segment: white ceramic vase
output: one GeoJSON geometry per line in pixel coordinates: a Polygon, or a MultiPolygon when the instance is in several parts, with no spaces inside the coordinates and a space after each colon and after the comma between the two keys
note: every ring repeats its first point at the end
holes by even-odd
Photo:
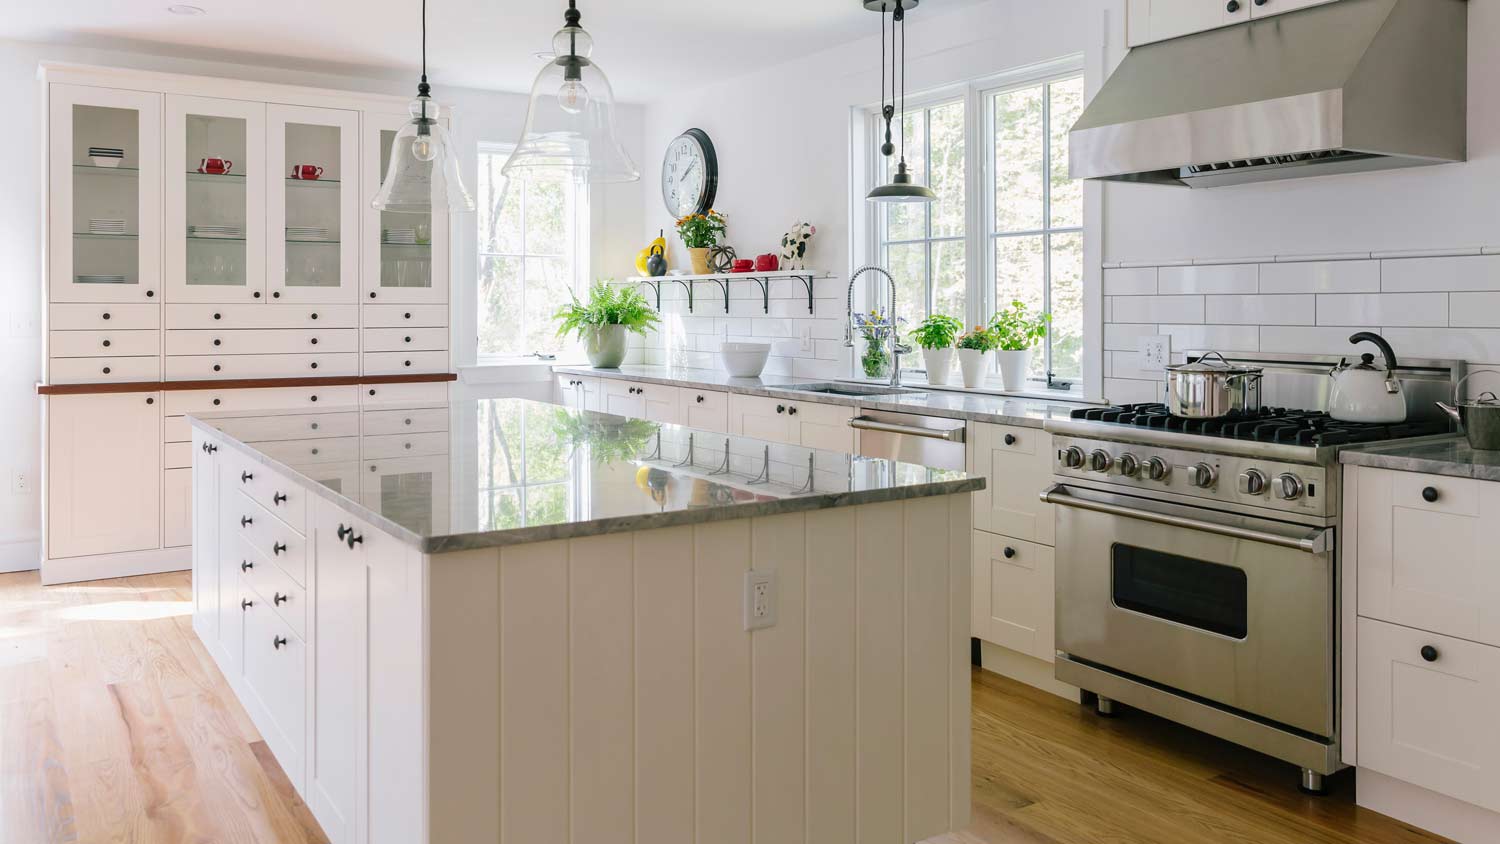
{"type": "Polygon", "coordinates": [[[955,349],[951,347],[933,349],[923,348],[922,351],[928,384],[934,386],[943,386],[949,383],[955,349]]]}
{"type": "Polygon", "coordinates": [[[626,326],[617,324],[609,324],[587,330],[583,337],[586,353],[591,366],[598,368],[618,368],[625,358],[627,347],[626,326]]]}
{"type": "Polygon", "coordinates": [[[1014,392],[1024,390],[1026,386],[1026,378],[1032,353],[1030,349],[1024,350],[999,350],[995,353],[997,357],[1003,383],[1003,389],[1014,392]]]}
{"type": "Polygon", "coordinates": [[[982,387],[986,376],[990,368],[991,352],[972,349],[961,348],[957,350],[964,387],[972,389],[982,387]]]}

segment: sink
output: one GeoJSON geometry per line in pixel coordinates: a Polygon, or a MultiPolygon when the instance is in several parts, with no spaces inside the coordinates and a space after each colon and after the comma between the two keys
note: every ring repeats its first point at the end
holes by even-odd
{"type": "Polygon", "coordinates": [[[919,390],[869,384],[830,382],[809,383],[780,385],[768,385],[768,389],[773,389],[856,398],[860,397],[906,395],[922,395],[919,390]]]}

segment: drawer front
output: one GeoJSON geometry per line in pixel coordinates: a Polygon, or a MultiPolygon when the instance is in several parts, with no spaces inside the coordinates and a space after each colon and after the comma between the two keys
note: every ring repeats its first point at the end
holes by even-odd
{"type": "MultiPolygon", "coordinates": [[[[240,494],[223,515],[232,522],[232,527],[250,543],[300,584],[305,583],[305,564],[306,542],[303,536],[272,515],[247,495],[240,494]]],[[[232,481],[239,482],[244,473],[238,473],[230,477],[232,481]]]]}
{"type": "Polygon", "coordinates": [[[270,723],[256,723],[281,765],[290,772],[300,772],[305,739],[306,681],[306,648],[303,642],[269,605],[269,597],[260,595],[245,583],[243,592],[252,603],[244,612],[244,652],[245,680],[261,705],[261,712],[270,719],[270,723]]]}
{"type": "Polygon", "coordinates": [[[305,439],[281,441],[265,441],[256,443],[256,449],[282,463],[295,467],[304,465],[356,460],[360,459],[360,439],[356,437],[337,437],[335,438],[305,439]]]}
{"type": "Polygon", "coordinates": [[[683,425],[703,430],[718,432],[728,432],[728,394],[723,392],[686,388],[679,388],[679,399],[681,406],[679,421],[683,425]]]}
{"type": "Polygon", "coordinates": [[[161,335],[158,330],[123,330],[94,330],[56,331],[49,334],[50,356],[56,358],[111,356],[155,356],[160,354],[161,335]]]}
{"type": "Polygon", "coordinates": [[[367,435],[400,435],[416,433],[448,431],[449,416],[447,407],[421,408],[369,411],[362,414],[363,433],[367,435]]]}
{"type": "Polygon", "coordinates": [[[278,473],[256,463],[246,462],[241,465],[239,488],[244,494],[286,525],[301,534],[305,532],[305,497],[300,488],[278,473]]]}
{"type": "Polygon", "coordinates": [[[298,377],[347,376],[358,375],[358,354],[264,354],[166,357],[167,380],[199,380],[298,377]]]}
{"type": "Polygon", "coordinates": [[[447,372],[448,368],[448,353],[444,351],[414,351],[410,352],[368,352],[363,355],[363,375],[392,375],[397,374],[447,372]]]}
{"type": "Polygon", "coordinates": [[[306,639],[306,591],[296,583],[279,567],[263,556],[261,552],[241,536],[236,552],[240,556],[241,578],[258,596],[258,600],[264,601],[300,638],[306,639]]]}
{"type": "Polygon", "coordinates": [[[1494,525],[1500,522],[1500,483],[1360,467],[1355,475],[1358,512],[1357,524],[1359,615],[1492,645],[1500,645],[1500,545],[1493,540],[1494,525]]]}
{"type": "Polygon", "coordinates": [[[161,306],[154,304],[117,304],[107,305],[54,303],[48,307],[48,329],[53,330],[96,330],[157,329],[161,328],[161,306]]]}
{"type": "Polygon", "coordinates": [[[167,416],[164,420],[164,442],[170,443],[191,441],[192,437],[191,426],[184,415],[167,416]]]}
{"type": "Polygon", "coordinates": [[[1054,549],[1050,546],[973,530],[972,615],[974,636],[997,645],[1027,654],[1050,663],[1055,661],[1054,630],[1054,549]]]}
{"type": "Polygon", "coordinates": [[[1500,689],[1500,649],[1363,618],[1357,627],[1358,703],[1357,757],[1360,765],[1408,782],[1495,811],[1500,811],[1500,730],[1494,729],[1492,708],[1500,689]]]}
{"type": "Polygon", "coordinates": [[[425,382],[423,383],[388,384],[360,385],[359,390],[359,400],[361,404],[367,406],[385,403],[408,403],[447,402],[449,382],[425,382]]]}
{"type": "Polygon", "coordinates": [[[168,329],[264,329],[287,328],[324,329],[358,327],[358,308],[352,305],[212,304],[179,304],[166,305],[166,325],[168,329]]]}
{"type": "Polygon", "coordinates": [[[402,351],[409,350],[448,350],[448,328],[411,328],[373,328],[364,330],[364,350],[368,352],[402,351]]]}
{"type": "Polygon", "coordinates": [[[358,331],[354,329],[286,329],[204,330],[176,329],[166,332],[166,354],[171,355],[228,355],[322,353],[358,353],[358,331]]]}
{"type": "Polygon", "coordinates": [[[223,411],[244,410],[343,407],[355,407],[358,403],[358,387],[352,385],[331,387],[298,387],[251,389],[167,391],[165,401],[167,414],[178,414],[217,410],[223,411]]]}
{"type": "Polygon", "coordinates": [[[54,384],[87,383],[105,383],[160,380],[160,357],[81,357],[77,358],[54,358],[49,363],[49,381],[54,384]]]}
{"type": "Polygon", "coordinates": [[[1051,436],[1039,429],[978,423],[969,425],[968,469],[971,473],[993,480],[973,495],[974,528],[1050,546],[1055,544],[1054,506],[1040,501],[1039,495],[1052,481],[1051,436]]]}
{"type": "Polygon", "coordinates": [[[363,320],[365,328],[436,327],[447,327],[449,313],[447,304],[440,305],[364,305],[363,310],[363,320]]]}
{"type": "Polygon", "coordinates": [[[366,460],[446,454],[449,450],[449,436],[445,431],[425,433],[401,434],[366,436],[363,442],[363,455],[366,460]]]}
{"type": "Polygon", "coordinates": [[[165,444],[163,451],[164,469],[171,469],[192,468],[192,444],[189,440],[185,442],[169,442],[165,444]]]}
{"type": "Polygon", "coordinates": [[[313,413],[252,418],[220,420],[219,429],[245,443],[271,441],[313,439],[335,437],[358,436],[359,414],[354,412],[313,413]]]}

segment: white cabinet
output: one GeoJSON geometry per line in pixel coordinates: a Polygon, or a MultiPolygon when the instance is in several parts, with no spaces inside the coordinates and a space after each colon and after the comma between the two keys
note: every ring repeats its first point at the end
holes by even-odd
{"type": "Polygon", "coordinates": [[[1251,8],[1250,13],[1252,19],[1263,18],[1314,6],[1335,2],[1335,0],[1251,0],[1251,8]]]}
{"type": "Polygon", "coordinates": [[[728,432],[729,395],[724,392],[683,387],[678,390],[679,401],[678,422],[683,425],[702,430],[724,433],[728,432]]]}
{"type": "Polygon", "coordinates": [[[793,445],[798,445],[798,429],[793,418],[786,414],[788,401],[781,399],[735,394],[730,394],[728,415],[729,433],[759,439],[793,445]]]}
{"type": "Polygon", "coordinates": [[[675,424],[678,420],[680,398],[676,387],[666,385],[609,379],[603,379],[603,412],[623,416],[670,424],[675,424]]]}
{"type": "Polygon", "coordinates": [[[324,303],[356,301],[359,284],[361,195],[359,183],[359,112],[348,110],[272,104],[267,107],[266,178],[268,196],[266,220],[267,248],[267,285],[272,301],[324,303]]]}
{"type": "Polygon", "coordinates": [[[788,405],[787,414],[795,424],[798,444],[806,447],[850,454],[855,453],[855,430],[849,425],[856,412],[852,407],[806,402],[795,402],[788,405]]]}
{"type": "Polygon", "coordinates": [[[305,777],[304,755],[306,728],[306,645],[272,608],[271,597],[247,590],[251,603],[244,611],[244,679],[246,687],[258,705],[247,707],[253,720],[290,780],[299,790],[304,787],[305,777]]]}
{"type": "Polygon", "coordinates": [[[215,645],[219,638],[220,575],[218,555],[218,446],[201,432],[195,430],[191,446],[194,467],[191,471],[192,495],[196,505],[192,510],[192,582],[194,605],[193,627],[206,644],[215,645]]]}
{"type": "Polygon", "coordinates": [[[975,530],[973,537],[972,602],[973,636],[1048,662],[1055,660],[1054,633],[1054,551],[1052,547],[975,530]]]}
{"type": "Polygon", "coordinates": [[[852,454],[855,445],[854,430],[848,424],[855,414],[854,408],[765,397],[730,394],[729,399],[729,432],[753,438],[852,454]]]}
{"type": "Polygon", "coordinates": [[[193,524],[192,513],[193,485],[191,468],[170,468],[163,472],[163,530],[162,547],[178,547],[191,545],[193,524]]]}
{"type": "Polygon", "coordinates": [[[51,396],[47,403],[47,555],[49,559],[159,548],[161,538],[162,475],[161,460],[161,395],[153,392],[51,396]]]}
{"type": "Polygon", "coordinates": [[[1133,47],[1252,20],[1272,16],[1335,1],[1331,0],[1127,0],[1127,46],[1133,47]]]}
{"type": "MultiPolygon", "coordinates": [[[[364,116],[360,185],[363,191],[361,240],[364,252],[360,300],[366,303],[444,303],[448,301],[449,215],[441,214],[382,211],[369,207],[388,168],[393,141],[400,128],[410,120],[409,114],[368,112],[364,116]]],[[[447,325],[445,309],[441,325],[447,325]]]]}
{"type": "Polygon", "coordinates": [[[1055,545],[1054,506],[1040,502],[1039,496],[1052,480],[1052,462],[1050,435],[1038,428],[975,423],[972,427],[966,465],[969,472],[989,479],[985,489],[973,494],[974,528],[1046,545],[1055,545]]]}
{"type": "Polygon", "coordinates": [[[603,406],[601,378],[557,373],[555,377],[558,402],[566,407],[585,410],[600,411],[603,406]]]}

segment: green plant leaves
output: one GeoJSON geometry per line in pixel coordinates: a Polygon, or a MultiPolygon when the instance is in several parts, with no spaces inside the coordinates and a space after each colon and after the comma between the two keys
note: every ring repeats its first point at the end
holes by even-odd
{"type": "Polygon", "coordinates": [[[553,318],[559,322],[557,336],[575,333],[582,337],[587,330],[608,325],[621,325],[630,331],[642,335],[659,324],[660,318],[642,294],[634,287],[617,287],[601,280],[590,289],[588,304],[583,304],[574,294],[572,302],[559,309],[553,318]]]}

